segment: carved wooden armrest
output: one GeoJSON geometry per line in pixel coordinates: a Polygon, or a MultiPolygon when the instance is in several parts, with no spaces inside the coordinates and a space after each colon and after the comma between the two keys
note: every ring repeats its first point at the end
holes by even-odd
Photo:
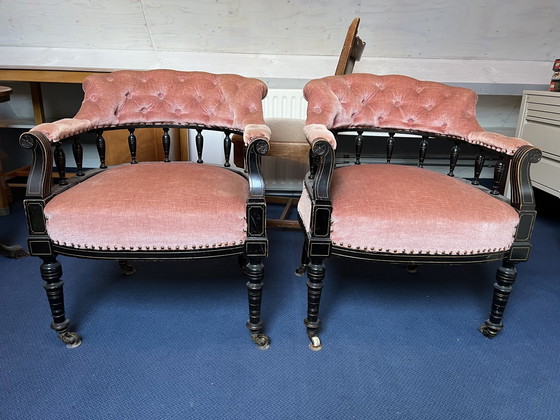
{"type": "Polygon", "coordinates": [[[52,178],[52,168],[53,156],[52,143],[43,132],[36,131],[31,131],[21,135],[19,140],[21,147],[32,150],[32,162],[27,182],[27,198],[47,198],[51,193],[53,183],[52,178]]]}

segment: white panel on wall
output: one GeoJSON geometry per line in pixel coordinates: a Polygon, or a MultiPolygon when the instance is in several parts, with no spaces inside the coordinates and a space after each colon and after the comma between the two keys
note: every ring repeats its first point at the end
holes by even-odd
{"type": "Polygon", "coordinates": [[[0,5],[0,46],[83,48],[114,50],[176,51],[251,54],[294,55],[338,55],[347,27],[355,16],[362,18],[359,32],[368,45],[364,54],[369,57],[519,60],[525,61],[542,60],[550,61],[560,56],[560,2],[548,0],[512,0],[506,3],[495,0],[473,0],[469,1],[439,0],[428,2],[405,0],[378,0],[369,2],[356,0],[296,0],[288,1],[266,0],[96,0],[1,0],[0,5]]]}
{"type": "Polygon", "coordinates": [[[514,0],[506,2],[495,0],[473,0],[467,1],[437,0],[428,2],[418,1],[401,1],[381,0],[361,3],[360,14],[364,19],[359,32],[369,41],[367,55],[382,57],[407,57],[414,58],[520,60],[524,61],[543,60],[552,62],[560,52],[560,27],[557,22],[560,11],[560,2],[548,0],[536,0],[532,1],[514,0]]]}
{"type": "Polygon", "coordinates": [[[359,35],[367,43],[364,55],[354,70],[379,74],[399,73],[425,80],[432,80],[472,87],[480,93],[520,95],[523,89],[545,89],[550,79],[553,59],[560,57],[560,2],[548,0],[512,0],[506,3],[496,0],[436,0],[429,2],[414,0],[378,0],[369,2],[358,0],[293,0],[289,1],[263,0],[0,0],[0,68],[131,69],[172,68],[182,70],[201,70],[219,73],[232,72],[265,79],[274,88],[301,88],[307,80],[332,74],[349,24],[354,17],[361,17],[359,35]]]}
{"type": "Polygon", "coordinates": [[[84,0],[8,0],[0,2],[0,45],[10,46],[35,47],[90,48],[127,50],[131,49],[142,50],[151,50],[153,46],[150,39],[150,32],[146,22],[141,1],[135,0],[90,1],[84,0]]]}

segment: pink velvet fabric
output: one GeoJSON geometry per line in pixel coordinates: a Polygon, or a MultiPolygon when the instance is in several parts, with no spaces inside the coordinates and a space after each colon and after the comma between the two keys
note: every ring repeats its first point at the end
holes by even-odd
{"type": "Polygon", "coordinates": [[[85,95],[80,109],[74,118],[39,125],[32,130],[44,132],[52,142],[87,130],[131,124],[202,125],[243,131],[249,126],[249,133],[245,133],[245,142],[249,143],[253,139],[259,137],[270,138],[270,132],[264,122],[262,111],[262,99],[267,95],[267,85],[259,80],[232,74],[214,74],[203,72],[184,72],[160,69],[148,71],[118,71],[113,73],[92,75],[85,79],[83,86],[85,95]]]}
{"type": "MultiPolygon", "coordinates": [[[[456,255],[477,254],[507,250],[511,247],[519,218],[518,214],[511,206],[460,180],[424,169],[406,166],[377,164],[343,167],[335,169],[331,185],[332,213],[331,239],[334,245],[371,252],[383,252],[405,254],[427,254],[456,255]]],[[[300,214],[309,230],[309,198],[305,193],[299,203],[300,214]]]]}
{"type": "Polygon", "coordinates": [[[136,250],[141,249],[179,249],[216,248],[242,244],[246,238],[246,202],[248,195],[247,181],[240,175],[220,167],[187,162],[157,163],[128,164],[111,168],[56,196],[45,207],[48,234],[55,243],[79,248],[136,250]]]}
{"type": "Polygon", "coordinates": [[[476,117],[477,95],[471,90],[428,81],[420,81],[406,76],[396,75],[379,76],[371,74],[355,74],[332,76],[310,81],[304,88],[304,95],[308,102],[307,121],[308,141],[312,143],[321,137],[335,145],[335,139],[327,134],[327,129],[340,130],[361,127],[407,130],[453,136],[475,144],[479,144],[512,155],[520,146],[530,144],[523,140],[487,133],[478,123],[476,117]]]}

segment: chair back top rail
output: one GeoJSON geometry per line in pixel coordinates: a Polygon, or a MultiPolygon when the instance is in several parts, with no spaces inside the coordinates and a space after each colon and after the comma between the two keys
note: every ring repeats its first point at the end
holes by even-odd
{"type": "Polygon", "coordinates": [[[355,73],[341,76],[331,76],[310,81],[304,88],[304,95],[308,103],[307,117],[305,131],[310,144],[319,139],[326,140],[336,149],[336,141],[331,131],[355,130],[357,128],[365,128],[430,133],[455,138],[513,156],[518,147],[530,144],[524,140],[485,131],[479,124],[476,118],[477,94],[469,89],[449,86],[441,83],[417,80],[406,76],[398,75],[379,76],[372,74],[355,73]]]}
{"type": "Polygon", "coordinates": [[[141,71],[124,70],[106,74],[97,74],[87,77],[83,82],[84,99],[76,116],[49,123],[40,124],[31,130],[40,132],[53,142],[88,131],[110,128],[154,125],[207,127],[244,133],[244,140],[247,145],[255,138],[270,139],[270,131],[263,121],[262,100],[267,95],[267,85],[260,80],[233,74],[215,74],[203,72],[188,72],[160,69],[159,70],[141,71]]]}

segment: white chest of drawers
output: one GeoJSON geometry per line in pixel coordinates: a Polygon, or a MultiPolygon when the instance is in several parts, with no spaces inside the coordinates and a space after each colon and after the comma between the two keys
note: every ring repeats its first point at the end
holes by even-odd
{"type": "Polygon", "coordinates": [[[516,136],[526,140],[542,150],[543,156],[540,162],[531,166],[531,177],[534,187],[560,197],[560,93],[543,91],[524,91],[521,106],[516,132],[516,136]]]}

